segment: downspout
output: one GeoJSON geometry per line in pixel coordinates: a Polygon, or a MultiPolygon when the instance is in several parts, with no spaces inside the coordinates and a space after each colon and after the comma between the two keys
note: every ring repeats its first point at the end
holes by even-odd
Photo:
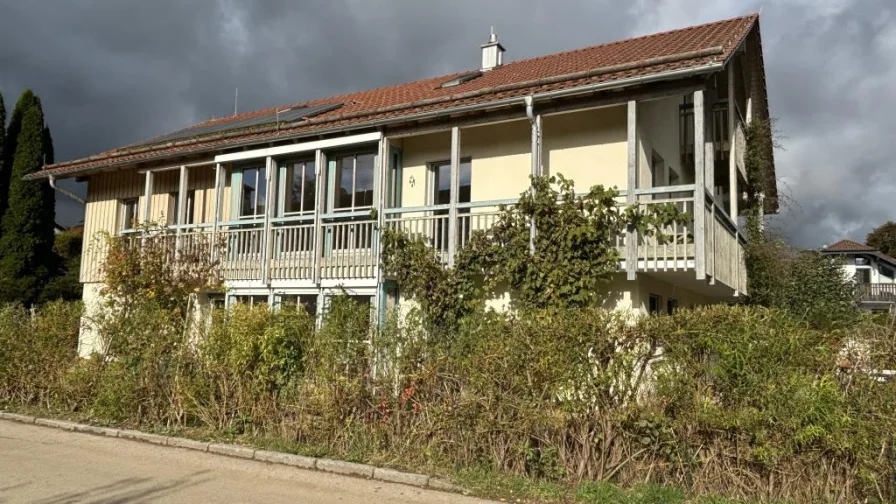
{"type": "Polygon", "coordinates": [[[56,181],[55,176],[51,175],[48,178],[50,187],[54,190],[86,206],[86,201],[70,191],[56,186],[56,181]]]}
{"type": "MultiPolygon", "coordinates": [[[[534,95],[529,95],[523,98],[526,108],[526,114],[531,126],[531,172],[532,182],[538,176],[540,171],[541,137],[541,116],[534,114],[534,95]]],[[[530,222],[530,237],[529,242],[530,254],[534,254],[535,248],[536,225],[533,218],[530,222]]],[[[530,182],[530,195],[534,196],[534,185],[530,182]]]]}

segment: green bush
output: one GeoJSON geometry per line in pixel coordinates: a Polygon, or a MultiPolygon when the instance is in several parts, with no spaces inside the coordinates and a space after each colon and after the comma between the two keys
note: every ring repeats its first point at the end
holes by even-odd
{"type": "Polygon", "coordinates": [[[547,501],[593,501],[605,498],[621,502],[684,501],[686,495],[721,495],[727,498],[808,502],[885,500],[893,496],[890,440],[896,430],[896,383],[881,380],[881,370],[896,368],[896,342],[891,328],[861,317],[848,327],[815,327],[787,310],[750,306],[712,307],[634,321],[600,309],[530,309],[506,315],[479,309],[462,318],[450,339],[426,330],[419,312],[389,319],[380,330],[371,330],[369,308],[342,296],[331,301],[319,330],[302,310],[238,306],[201,321],[148,301],[129,305],[128,312],[111,312],[96,324],[111,352],[85,361],[74,356],[78,306],[49,305],[32,317],[25,309],[12,307],[0,309],[0,339],[12,352],[0,355],[0,400],[9,405],[39,406],[97,422],[157,429],[186,430],[314,455],[323,455],[439,474],[456,474],[472,486],[547,501]]]}
{"type": "Polygon", "coordinates": [[[78,333],[82,308],[80,303],[52,302],[32,314],[20,305],[0,305],[0,401],[6,400],[30,405],[51,406],[58,398],[59,392],[54,386],[72,363],[77,353],[78,333]]]}

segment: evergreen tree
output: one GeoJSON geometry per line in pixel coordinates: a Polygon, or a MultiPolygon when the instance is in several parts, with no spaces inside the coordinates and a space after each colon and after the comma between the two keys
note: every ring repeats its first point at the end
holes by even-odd
{"type": "Polygon", "coordinates": [[[2,216],[4,212],[6,200],[8,196],[9,172],[12,168],[5,165],[5,155],[4,147],[6,135],[6,113],[5,106],[2,94],[0,94],[0,221],[2,221],[2,216]]]}
{"type": "Polygon", "coordinates": [[[9,189],[8,207],[0,223],[3,235],[0,239],[0,301],[19,301],[28,304],[37,300],[44,286],[55,270],[54,241],[55,200],[52,190],[45,181],[27,181],[22,178],[41,169],[48,150],[47,137],[40,100],[29,90],[22,94],[12,118],[19,121],[17,134],[11,143],[15,144],[9,189]]]}
{"type": "Polygon", "coordinates": [[[9,203],[9,194],[18,136],[21,129],[22,118],[25,110],[33,106],[38,100],[31,90],[26,90],[20,97],[13,110],[0,151],[0,239],[3,235],[2,220],[9,203]]]}

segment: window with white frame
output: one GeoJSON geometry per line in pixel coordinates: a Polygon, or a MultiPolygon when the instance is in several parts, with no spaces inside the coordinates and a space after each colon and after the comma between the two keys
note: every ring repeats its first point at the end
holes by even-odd
{"type": "MultiPolygon", "coordinates": [[[[451,203],[451,166],[450,161],[442,161],[430,164],[428,184],[429,188],[427,204],[432,205],[446,205],[451,203]]],[[[459,166],[457,203],[469,203],[471,199],[472,164],[470,159],[462,159],[459,166]]],[[[447,220],[437,220],[431,245],[441,250],[448,250],[448,226],[447,220]]],[[[459,208],[457,212],[459,216],[458,228],[462,234],[461,243],[466,243],[469,237],[471,227],[464,216],[470,213],[470,208],[459,208]]],[[[436,210],[433,215],[447,215],[449,210],[436,210]]]]}
{"type": "Polygon", "coordinates": [[[266,191],[265,166],[246,166],[241,169],[241,186],[239,218],[259,218],[264,216],[267,195],[266,191]]]}
{"type": "Polygon", "coordinates": [[[317,181],[315,163],[312,159],[303,161],[294,161],[286,163],[284,205],[283,213],[294,215],[310,214],[314,212],[317,181]]]}
{"type": "Polygon", "coordinates": [[[373,207],[373,194],[375,174],[375,153],[370,153],[337,156],[335,163],[335,190],[333,204],[334,211],[342,211],[362,210],[373,207]]]}
{"type": "Polygon", "coordinates": [[[120,201],[119,226],[119,230],[123,232],[135,229],[138,218],[138,198],[128,198],[120,201]]]}

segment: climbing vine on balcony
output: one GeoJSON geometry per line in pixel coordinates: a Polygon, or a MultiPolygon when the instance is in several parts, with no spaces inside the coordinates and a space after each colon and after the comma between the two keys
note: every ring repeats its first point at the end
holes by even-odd
{"type": "Polygon", "coordinates": [[[383,234],[383,262],[387,274],[397,280],[404,294],[418,302],[424,317],[431,326],[449,328],[486,299],[505,292],[510,293],[512,303],[520,307],[587,306],[603,303],[607,290],[604,286],[619,269],[621,238],[630,227],[645,236],[656,236],[662,243],[666,238],[661,229],[676,222],[685,222],[685,217],[673,204],[652,204],[643,209],[621,206],[618,189],[595,186],[583,194],[576,194],[573,181],[559,176],[532,177],[532,190],[522,193],[516,206],[502,208],[496,223],[490,230],[474,232],[466,244],[457,251],[454,268],[445,268],[424,239],[414,239],[399,231],[388,229],[383,234]],[[530,246],[530,225],[534,222],[535,236],[530,246]]]}
{"type": "Polygon", "coordinates": [[[772,125],[769,120],[757,119],[744,127],[746,148],[744,156],[744,166],[747,178],[746,183],[747,202],[746,203],[748,234],[751,241],[762,239],[759,223],[760,218],[764,210],[760,195],[764,193],[764,189],[769,177],[773,175],[773,161],[772,156],[775,145],[773,137],[772,125]]]}

